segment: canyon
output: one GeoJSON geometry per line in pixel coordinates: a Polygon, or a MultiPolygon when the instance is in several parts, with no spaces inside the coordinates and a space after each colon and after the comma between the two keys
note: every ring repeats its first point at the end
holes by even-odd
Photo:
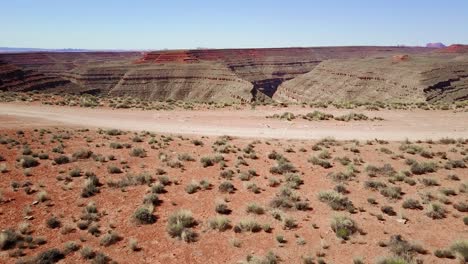
{"type": "Polygon", "coordinates": [[[296,48],[234,49],[167,50],[148,52],[32,52],[0,54],[0,91],[33,91],[114,96],[129,96],[150,100],[178,100],[204,102],[236,102],[245,103],[255,101],[274,100],[288,102],[307,102],[317,100],[344,101],[367,101],[371,100],[388,101],[413,101],[450,102],[468,99],[467,75],[468,69],[468,51],[464,45],[454,45],[444,48],[406,47],[330,47],[296,48]]]}

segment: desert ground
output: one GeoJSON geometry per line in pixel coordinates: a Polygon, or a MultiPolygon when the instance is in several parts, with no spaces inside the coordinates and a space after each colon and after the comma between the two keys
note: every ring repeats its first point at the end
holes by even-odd
{"type": "Polygon", "coordinates": [[[296,107],[289,107],[284,109],[272,107],[259,107],[255,109],[226,110],[162,111],[153,111],[114,109],[94,109],[75,107],[66,107],[42,105],[32,105],[21,103],[0,103],[0,112],[4,127],[12,127],[19,126],[32,128],[40,126],[53,126],[57,124],[68,126],[102,128],[115,128],[123,130],[139,131],[144,130],[162,133],[178,133],[188,135],[201,135],[220,136],[227,135],[239,137],[263,138],[300,139],[319,139],[327,137],[332,137],[339,140],[370,140],[374,139],[393,140],[399,140],[438,139],[443,137],[462,138],[468,136],[468,128],[466,124],[468,117],[468,112],[409,110],[362,111],[343,109],[320,109],[296,107]],[[282,115],[285,111],[298,115],[319,111],[337,116],[359,113],[366,115],[370,118],[378,117],[384,119],[376,121],[366,120],[346,122],[334,120],[311,121],[301,118],[290,120],[265,118],[272,115],[282,115]]]}
{"type": "Polygon", "coordinates": [[[156,110],[97,108],[49,105],[16,101],[0,103],[0,263],[342,263],[459,263],[465,261],[468,233],[468,112],[461,110],[384,109],[378,110],[303,107],[299,105],[280,107],[268,105],[222,109],[201,108],[194,110],[156,110]],[[363,114],[364,119],[343,121],[336,117],[363,114]]]}

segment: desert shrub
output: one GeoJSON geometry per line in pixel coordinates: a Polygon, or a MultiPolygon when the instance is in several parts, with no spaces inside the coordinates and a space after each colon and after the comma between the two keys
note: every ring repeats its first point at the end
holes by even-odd
{"type": "Polygon", "coordinates": [[[435,163],[431,162],[422,162],[420,163],[416,162],[412,164],[410,170],[413,174],[420,175],[437,171],[437,166],[435,163]]]}
{"type": "Polygon", "coordinates": [[[53,229],[61,227],[61,222],[57,217],[53,216],[51,217],[46,220],[46,224],[49,228],[53,229]]]}
{"type": "MultiPolygon", "coordinates": [[[[411,243],[403,239],[401,235],[393,235],[390,239],[390,241],[385,245],[389,247],[390,251],[395,257],[399,258],[406,262],[401,262],[404,263],[408,263],[413,262],[413,259],[416,254],[425,254],[428,252],[427,251],[417,244],[411,243]]],[[[391,262],[382,262],[385,263],[393,263],[391,262]]]]}
{"type": "Polygon", "coordinates": [[[5,230],[2,230],[0,234],[0,250],[6,250],[14,248],[16,245],[24,239],[22,235],[17,233],[13,230],[9,229],[5,230]]]}
{"type": "Polygon", "coordinates": [[[456,196],[457,194],[455,190],[450,188],[443,188],[439,189],[439,192],[446,196],[456,196]]]}
{"type": "Polygon", "coordinates": [[[151,188],[151,192],[154,193],[161,194],[166,192],[165,187],[166,186],[161,183],[158,183],[154,185],[151,188]]]}
{"type": "Polygon", "coordinates": [[[382,188],[380,191],[381,194],[386,197],[392,199],[400,199],[402,195],[402,192],[400,187],[394,186],[390,186],[388,187],[382,188]]]}
{"type": "Polygon", "coordinates": [[[220,214],[230,214],[231,212],[231,210],[229,209],[227,204],[223,202],[217,202],[215,206],[215,211],[220,214]]]}
{"type": "Polygon", "coordinates": [[[172,183],[169,177],[165,175],[161,175],[157,177],[159,178],[158,179],[159,183],[160,183],[165,186],[167,186],[171,184],[172,183]]]}
{"type": "Polygon", "coordinates": [[[453,205],[454,208],[460,212],[468,212],[468,203],[461,201],[453,205]]]}
{"type": "Polygon", "coordinates": [[[76,151],[78,152],[73,153],[72,157],[75,159],[86,159],[90,158],[93,153],[93,152],[89,150],[82,149],[80,150],[76,151]]]}
{"type": "Polygon", "coordinates": [[[158,196],[158,195],[154,193],[146,194],[143,200],[143,204],[150,205],[158,205],[161,201],[158,196]]]}
{"type": "Polygon", "coordinates": [[[402,207],[406,209],[423,209],[423,208],[419,201],[411,198],[410,198],[408,199],[407,199],[403,202],[402,207]]]}
{"type": "Polygon", "coordinates": [[[111,231],[111,232],[104,235],[101,240],[100,243],[101,246],[105,246],[106,247],[114,244],[123,239],[122,238],[117,232],[111,231]]]}
{"type": "Polygon", "coordinates": [[[195,139],[190,142],[196,146],[203,146],[204,144],[201,140],[195,139]]]}
{"type": "Polygon", "coordinates": [[[109,145],[110,148],[115,149],[122,149],[123,147],[124,146],[120,143],[116,142],[111,142],[109,145]]]}
{"type": "Polygon", "coordinates": [[[366,116],[366,115],[358,113],[352,113],[354,112],[344,115],[335,117],[334,119],[338,121],[345,121],[343,122],[356,121],[367,120],[370,118],[366,116]]]}
{"type": "Polygon", "coordinates": [[[456,140],[451,138],[445,137],[446,138],[441,138],[439,141],[440,144],[456,144],[456,140]]]}
{"type": "Polygon", "coordinates": [[[437,180],[429,178],[424,178],[420,180],[422,181],[421,182],[426,186],[437,186],[440,184],[437,181],[437,180]]]}
{"type": "Polygon", "coordinates": [[[244,263],[249,264],[275,264],[279,263],[280,260],[278,256],[276,256],[273,252],[269,251],[264,257],[260,258],[249,254],[247,257],[246,262],[242,262],[244,263]]]}
{"type": "Polygon", "coordinates": [[[352,202],[345,196],[335,191],[331,190],[329,191],[320,191],[318,195],[318,196],[319,201],[326,203],[334,210],[340,211],[342,210],[346,210],[350,212],[354,212],[355,208],[352,202]]]}
{"type": "Polygon", "coordinates": [[[64,244],[64,254],[67,255],[72,252],[76,252],[77,251],[81,248],[80,244],[74,241],[69,241],[64,244]]]}
{"type": "Polygon", "coordinates": [[[334,189],[335,191],[342,194],[347,194],[349,192],[344,184],[340,183],[338,184],[334,187],[334,189]]]}
{"type": "Polygon", "coordinates": [[[272,174],[281,174],[297,172],[297,170],[292,163],[291,163],[286,159],[280,159],[278,160],[277,161],[277,165],[269,169],[272,174]]]}
{"type": "Polygon", "coordinates": [[[118,174],[123,172],[122,171],[119,167],[115,166],[108,166],[107,169],[108,173],[114,174],[118,174]]]}
{"type": "Polygon", "coordinates": [[[246,210],[247,213],[252,213],[260,215],[260,214],[264,214],[265,211],[264,208],[256,203],[251,203],[247,205],[246,210]]]}
{"type": "Polygon", "coordinates": [[[319,121],[332,119],[335,117],[331,114],[329,114],[315,110],[315,111],[308,113],[301,118],[311,121],[319,121]]]}
{"type": "Polygon", "coordinates": [[[45,202],[45,201],[49,200],[49,197],[47,192],[45,191],[41,191],[37,194],[36,198],[37,196],[37,201],[41,202],[45,202]]]}
{"type": "Polygon", "coordinates": [[[466,165],[464,161],[462,160],[448,160],[444,167],[449,170],[456,168],[466,168],[466,165]]]}
{"type": "Polygon", "coordinates": [[[198,191],[199,189],[200,191],[200,186],[199,184],[195,182],[192,182],[185,187],[185,190],[188,194],[192,194],[198,191]]]}
{"type": "Polygon", "coordinates": [[[180,239],[186,242],[192,242],[196,240],[196,234],[192,231],[191,227],[195,226],[196,222],[192,215],[191,211],[185,210],[180,210],[169,216],[169,217],[166,229],[169,235],[172,237],[180,239]]]}
{"type": "Polygon", "coordinates": [[[147,156],[146,151],[145,149],[141,148],[133,148],[130,152],[130,156],[134,157],[138,157],[143,158],[147,156]]]}
{"type": "Polygon", "coordinates": [[[128,244],[129,248],[133,251],[137,251],[141,250],[140,246],[138,245],[138,241],[135,239],[134,238],[130,238],[128,242],[128,244]]]}
{"type": "Polygon", "coordinates": [[[210,156],[202,157],[200,160],[201,163],[204,168],[212,166],[215,164],[220,162],[224,160],[224,157],[220,155],[215,155],[217,156],[210,156]]]}
{"type": "Polygon", "coordinates": [[[395,256],[391,256],[393,257],[389,257],[379,258],[376,263],[377,264],[411,264],[403,258],[395,256]]]}
{"type": "Polygon", "coordinates": [[[181,153],[183,154],[178,154],[178,159],[181,161],[195,161],[195,159],[187,153],[181,153]]]}
{"type": "Polygon", "coordinates": [[[224,231],[230,228],[230,221],[227,217],[223,216],[216,216],[208,221],[209,225],[210,228],[213,229],[220,231],[224,231]]]}
{"type": "Polygon", "coordinates": [[[346,240],[353,234],[358,230],[356,223],[351,219],[345,216],[334,216],[332,219],[331,223],[331,227],[332,229],[335,233],[337,237],[346,240]]]}
{"type": "Polygon", "coordinates": [[[98,193],[99,193],[99,186],[102,184],[98,181],[100,180],[94,175],[92,175],[85,180],[83,188],[81,194],[81,196],[85,198],[93,196],[98,193]]]}
{"type": "Polygon", "coordinates": [[[391,216],[395,216],[396,214],[396,213],[393,208],[394,207],[388,206],[382,206],[381,209],[382,212],[386,214],[391,216]]]}
{"type": "Polygon", "coordinates": [[[62,251],[61,251],[57,249],[53,248],[40,253],[34,258],[34,262],[32,263],[43,264],[56,263],[58,262],[65,257],[65,256],[62,251]]]}
{"type": "Polygon", "coordinates": [[[294,189],[298,189],[300,185],[304,184],[303,183],[303,181],[298,174],[294,173],[288,173],[284,175],[287,186],[294,189]]]}
{"type": "Polygon", "coordinates": [[[156,216],[153,215],[152,210],[147,206],[142,206],[138,208],[137,208],[133,214],[133,219],[139,224],[152,224],[156,222],[156,216]]]}
{"type": "Polygon", "coordinates": [[[455,242],[451,245],[450,249],[458,255],[459,255],[462,260],[466,262],[468,262],[468,240],[461,240],[455,242]]]}
{"type": "Polygon", "coordinates": [[[375,181],[369,180],[364,182],[364,187],[368,189],[376,190],[387,187],[388,186],[384,183],[379,181],[375,181]]]}
{"type": "Polygon", "coordinates": [[[199,186],[202,188],[200,189],[207,190],[211,189],[212,185],[208,180],[203,179],[203,181],[202,179],[199,183],[199,186]]]}
{"type": "Polygon", "coordinates": [[[455,257],[454,253],[450,250],[444,249],[439,249],[434,251],[434,255],[439,258],[447,258],[451,259],[455,258],[455,257]]]}
{"type": "Polygon", "coordinates": [[[69,172],[69,175],[72,177],[80,177],[81,175],[81,169],[77,168],[75,168],[73,169],[69,172]]]}
{"type": "Polygon", "coordinates": [[[124,133],[120,130],[116,129],[111,129],[104,132],[107,133],[105,134],[112,136],[116,136],[121,135],[124,133]]]}
{"type": "Polygon", "coordinates": [[[132,142],[139,143],[143,142],[143,139],[140,137],[136,135],[133,137],[132,138],[132,142]]]}
{"type": "Polygon", "coordinates": [[[372,177],[383,176],[390,177],[395,175],[396,173],[395,169],[389,164],[385,164],[381,167],[379,167],[371,165],[366,166],[365,170],[371,178],[372,177]]]}
{"type": "Polygon", "coordinates": [[[446,211],[440,204],[436,203],[430,203],[427,209],[426,215],[431,218],[434,219],[440,219],[445,218],[446,214],[446,211]]]}
{"type": "Polygon", "coordinates": [[[229,169],[230,170],[225,170],[220,172],[220,177],[225,179],[230,180],[234,177],[234,171],[233,171],[229,169]]]}
{"type": "Polygon", "coordinates": [[[234,226],[234,231],[238,233],[241,232],[258,232],[262,230],[262,229],[261,225],[254,220],[249,218],[247,219],[242,219],[238,224],[234,226]]]}
{"type": "Polygon", "coordinates": [[[22,156],[20,160],[20,163],[23,168],[30,168],[35,167],[39,165],[39,162],[34,158],[30,156],[22,156]]]}
{"type": "Polygon", "coordinates": [[[235,187],[234,186],[231,182],[225,181],[223,182],[219,185],[219,188],[218,188],[220,192],[225,193],[233,193],[235,191],[235,187]]]}
{"type": "Polygon", "coordinates": [[[262,191],[261,190],[255,183],[250,183],[246,185],[247,190],[248,190],[256,194],[258,194],[262,191]]]}
{"type": "Polygon", "coordinates": [[[94,258],[91,262],[91,264],[106,264],[110,262],[111,260],[111,258],[110,258],[103,253],[102,252],[98,252],[95,256],[94,258]]]}
{"type": "Polygon", "coordinates": [[[95,251],[92,248],[88,247],[83,247],[80,252],[81,256],[85,259],[93,259],[96,255],[95,251]]]}
{"type": "Polygon", "coordinates": [[[282,217],[282,221],[283,229],[288,230],[289,230],[293,229],[297,227],[297,223],[295,219],[291,217],[285,216],[286,217],[282,217]]]}
{"type": "Polygon", "coordinates": [[[316,157],[312,157],[308,159],[308,162],[312,163],[313,165],[317,165],[327,169],[332,167],[332,165],[329,161],[320,159],[316,157]]]}
{"type": "Polygon", "coordinates": [[[69,163],[70,161],[69,157],[64,155],[61,155],[59,156],[55,158],[54,157],[54,161],[55,163],[60,165],[69,163]]]}
{"type": "Polygon", "coordinates": [[[282,188],[281,188],[280,192],[270,201],[270,206],[274,208],[278,208],[287,209],[294,208],[298,210],[308,210],[309,206],[307,202],[305,201],[301,201],[301,198],[294,192],[289,188],[287,186],[282,188]]]}

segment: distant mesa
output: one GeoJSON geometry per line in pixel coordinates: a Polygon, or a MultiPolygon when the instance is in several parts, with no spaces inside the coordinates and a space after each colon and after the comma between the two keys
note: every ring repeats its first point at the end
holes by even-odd
{"type": "Polygon", "coordinates": [[[429,48],[440,48],[438,49],[444,48],[447,46],[440,42],[436,42],[434,43],[430,43],[426,44],[426,47],[429,48]]]}
{"type": "Polygon", "coordinates": [[[450,46],[440,50],[440,52],[447,53],[468,53],[468,45],[456,44],[452,44],[454,45],[450,45],[450,46]]]}

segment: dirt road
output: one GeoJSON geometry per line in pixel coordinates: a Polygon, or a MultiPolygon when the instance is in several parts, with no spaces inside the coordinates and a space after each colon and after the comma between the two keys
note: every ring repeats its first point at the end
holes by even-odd
{"type": "MultiPolygon", "coordinates": [[[[337,139],[356,139],[363,140],[379,138],[387,140],[422,139],[438,139],[444,137],[468,137],[468,113],[454,113],[450,111],[427,111],[419,110],[405,111],[401,110],[389,111],[356,111],[372,117],[376,116],[384,118],[384,121],[361,121],[351,122],[329,121],[309,121],[298,119],[291,121],[284,121],[265,118],[266,116],[287,111],[295,113],[305,113],[313,110],[296,107],[284,109],[264,107],[256,110],[236,110],[168,111],[116,110],[102,108],[98,109],[36,105],[13,103],[0,103],[0,128],[59,126],[66,126],[112,128],[137,131],[145,130],[163,133],[168,133],[218,136],[223,135],[258,138],[307,139],[318,139],[326,137],[333,137],[337,139]]],[[[334,114],[348,114],[351,110],[322,110],[334,114]]]]}

